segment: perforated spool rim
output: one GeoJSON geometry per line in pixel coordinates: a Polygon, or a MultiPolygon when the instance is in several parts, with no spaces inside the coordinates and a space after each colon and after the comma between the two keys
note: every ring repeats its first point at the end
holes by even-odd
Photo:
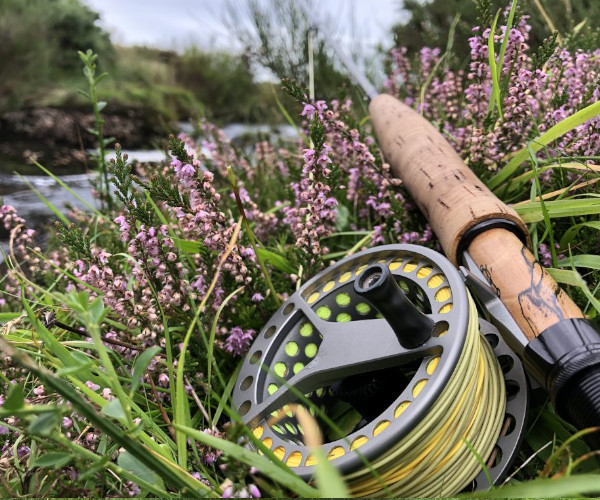
{"type": "MultiPolygon", "coordinates": [[[[453,309],[444,314],[444,319],[449,322],[448,334],[441,338],[436,338],[437,345],[442,348],[439,365],[431,376],[425,371],[429,359],[424,359],[409,385],[381,415],[362,428],[341,439],[322,445],[326,454],[340,447],[345,448],[345,454],[335,459],[334,464],[343,474],[365,466],[357,453],[350,451],[350,443],[364,435],[369,439],[358,450],[368,461],[378,456],[394,442],[406,435],[423,417],[435,402],[452,374],[462,351],[467,330],[468,314],[468,301],[462,277],[447,259],[435,251],[414,245],[386,245],[361,252],[336,264],[309,281],[288,299],[265,326],[250,349],[249,355],[244,362],[233,393],[233,400],[236,407],[248,401],[255,405],[263,401],[265,389],[259,382],[264,377],[259,369],[260,363],[273,366],[274,357],[293,327],[301,322],[302,311],[312,307],[305,301],[313,294],[335,278],[336,286],[329,290],[331,294],[347,283],[352,283],[355,270],[361,266],[383,258],[390,260],[401,257],[431,265],[434,270],[428,279],[439,271],[450,288],[453,309]],[[426,379],[427,383],[418,396],[418,404],[410,404],[399,419],[393,416],[395,409],[402,401],[414,401],[414,397],[404,394],[413,387],[412,381],[426,379]],[[391,424],[374,440],[373,435],[375,428],[387,420],[391,424]],[[250,376],[255,377],[251,389],[242,390],[239,383],[250,376]],[[250,358],[260,351],[260,362],[250,363],[250,358]],[[352,273],[349,277],[345,276],[348,272],[352,273]]],[[[302,463],[309,455],[306,448],[283,439],[264,423],[261,439],[272,438],[272,448],[283,446],[285,452],[281,458],[284,462],[296,451],[302,451],[302,463]]],[[[314,471],[313,466],[300,465],[292,468],[302,477],[308,480],[314,471]]],[[[400,269],[392,270],[393,275],[407,277],[419,282],[414,276],[423,265],[419,265],[407,274],[400,269]]],[[[423,290],[432,304],[436,303],[434,296],[441,286],[423,290]]]]}

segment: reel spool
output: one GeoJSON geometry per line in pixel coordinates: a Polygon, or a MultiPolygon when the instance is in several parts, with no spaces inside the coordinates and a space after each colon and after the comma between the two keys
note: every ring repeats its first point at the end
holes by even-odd
{"type": "Polygon", "coordinates": [[[493,325],[477,317],[477,310],[464,285],[462,276],[445,257],[434,251],[414,245],[386,245],[358,253],[323,271],[295,292],[269,320],[252,345],[242,367],[233,394],[234,405],[260,441],[307,482],[312,478],[316,459],[303,442],[303,430],[296,418],[292,406],[304,393],[310,411],[319,423],[324,435],[323,452],[343,474],[353,496],[450,496],[464,489],[485,489],[491,486],[478,461],[476,453],[484,460],[494,484],[505,474],[517,451],[525,422],[528,394],[524,369],[493,325]],[[336,422],[335,430],[327,423],[336,422]]]}

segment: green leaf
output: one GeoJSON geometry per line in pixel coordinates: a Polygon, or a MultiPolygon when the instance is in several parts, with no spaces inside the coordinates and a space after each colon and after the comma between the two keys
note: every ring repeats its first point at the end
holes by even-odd
{"type": "Polygon", "coordinates": [[[59,426],[61,419],[61,414],[57,411],[42,414],[32,421],[28,428],[29,432],[33,434],[42,436],[46,437],[50,436],[55,429],[59,426]]]}
{"type": "Polygon", "coordinates": [[[263,248],[256,248],[257,252],[263,260],[268,261],[275,269],[291,274],[298,272],[289,261],[284,257],[278,254],[263,248]]]}
{"type": "MultiPolygon", "coordinates": [[[[546,132],[528,144],[535,153],[551,142],[559,138],[568,132],[590,120],[600,113],[600,101],[589,106],[566,118],[552,127],[546,132]]],[[[506,166],[501,169],[488,183],[488,187],[493,190],[498,187],[519,168],[522,163],[526,161],[529,155],[528,147],[526,146],[518,152],[515,155],[506,166]]]]}
{"type": "Polygon", "coordinates": [[[126,451],[118,455],[117,462],[120,467],[130,472],[140,479],[149,483],[162,486],[163,482],[157,474],[141,462],[129,452],[126,451]]]}
{"type": "MultiPolygon", "coordinates": [[[[579,216],[600,214],[600,199],[589,197],[577,199],[566,199],[544,202],[549,218],[575,217],[579,216]]],[[[537,201],[524,204],[513,207],[525,223],[538,222],[544,220],[544,216],[541,203],[537,201]]]]}
{"type": "Polygon", "coordinates": [[[2,407],[6,410],[11,411],[21,409],[24,405],[24,393],[22,384],[17,384],[12,386],[6,398],[2,407]]]}
{"type": "Polygon", "coordinates": [[[89,306],[89,311],[91,315],[92,322],[97,325],[100,325],[109,311],[105,309],[104,304],[101,297],[97,297],[89,306]]]}
{"type": "Polygon", "coordinates": [[[586,223],[577,224],[571,227],[567,230],[563,236],[560,241],[560,248],[566,248],[568,244],[572,242],[575,237],[579,232],[579,231],[585,227],[587,227],[595,229],[600,230],[600,222],[584,222],[586,223]]]}
{"type": "Polygon", "coordinates": [[[73,460],[74,457],[75,456],[69,453],[57,452],[50,452],[38,457],[34,461],[32,465],[34,467],[47,467],[57,469],[65,466],[73,460]]]}
{"type": "Polygon", "coordinates": [[[203,245],[198,241],[186,240],[178,238],[173,238],[174,246],[183,252],[193,254],[199,253],[203,245]]]}
{"type": "MultiPolygon", "coordinates": [[[[79,363],[79,358],[77,363],[57,370],[57,375],[61,376],[72,375],[77,373],[88,368],[93,365],[93,361],[87,357],[86,360],[87,361],[79,363]]],[[[73,351],[72,355],[81,354],[76,351],[73,351]]]]}
{"type": "Polygon", "coordinates": [[[584,494],[597,494],[600,483],[600,474],[584,474],[552,479],[538,479],[518,484],[473,493],[469,493],[469,497],[480,498],[541,498],[578,497],[584,494]]]}
{"type": "Polygon", "coordinates": [[[105,78],[109,75],[107,74],[109,73],[105,72],[101,74],[95,79],[95,80],[94,84],[97,85],[105,78]]]}
{"type": "Polygon", "coordinates": [[[119,400],[115,398],[102,408],[102,413],[108,416],[116,419],[123,422],[126,422],[127,418],[124,410],[119,400]]]}
{"type": "Polygon", "coordinates": [[[131,392],[135,392],[139,386],[142,378],[148,367],[153,358],[161,351],[161,348],[157,346],[154,346],[142,352],[136,359],[134,363],[133,375],[132,376],[131,392]]]}
{"type": "Polygon", "coordinates": [[[499,10],[495,17],[488,40],[488,57],[492,81],[492,92],[490,96],[490,102],[488,108],[489,111],[493,108],[494,100],[498,110],[499,116],[503,118],[503,114],[501,100],[501,94],[499,82],[499,78],[497,66],[495,58],[495,50],[494,46],[495,32],[500,12],[499,10]]]}
{"type": "Polygon", "coordinates": [[[268,477],[293,490],[300,496],[315,498],[319,498],[319,491],[307,484],[294,473],[281,467],[281,464],[277,464],[263,456],[258,455],[257,453],[239,445],[205,433],[196,429],[174,423],[174,427],[179,431],[199,442],[222,451],[228,456],[248,465],[253,466],[268,477]]]}
{"type": "Polygon", "coordinates": [[[315,472],[315,476],[321,498],[350,498],[350,494],[346,485],[340,473],[328,458],[320,447],[312,451],[316,459],[315,472]]]}
{"type": "Polygon", "coordinates": [[[26,184],[31,191],[35,193],[40,200],[65,226],[69,226],[70,222],[66,216],[56,207],[28,180],[23,176],[16,174],[19,178],[22,181],[26,184]]]}
{"type": "Polygon", "coordinates": [[[560,283],[578,287],[581,289],[595,309],[600,313],[600,302],[596,299],[587,286],[585,281],[577,271],[551,268],[547,268],[546,270],[554,280],[560,283]]]}
{"type": "Polygon", "coordinates": [[[350,213],[349,209],[343,205],[338,205],[337,210],[336,231],[340,232],[344,231],[349,225],[350,213]]]}
{"type": "Polygon", "coordinates": [[[65,190],[77,199],[81,203],[85,206],[87,210],[94,213],[99,216],[103,215],[99,211],[90,204],[69,186],[65,183],[62,179],[51,172],[38,162],[34,161],[34,164],[61,186],[65,190]]]}
{"type": "Polygon", "coordinates": [[[19,317],[23,313],[19,312],[3,312],[5,313],[0,313],[0,323],[5,323],[9,321],[13,320],[19,317]]]}
{"type": "Polygon", "coordinates": [[[592,269],[600,269],[600,256],[587,254],[581,254],[579,255],[575,255],[569,258],[562,259],[558,263],[558,267],[580,267],[592,269]]]}
{"type": "Polygon", "coordinates": [[[88,100],[92,100],[91,99],[90,95],[86,92],[82,90],[78,89],[74,91],[76,92],[76,93],[84,97],[88,100]]]}

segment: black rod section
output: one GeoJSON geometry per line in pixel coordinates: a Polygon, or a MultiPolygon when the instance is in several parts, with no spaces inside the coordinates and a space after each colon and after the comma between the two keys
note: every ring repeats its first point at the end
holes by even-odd
{"type": "Polygon", "coordinates": [[[395,280],[394,276],[386,265],[378,264],[372,264],[354,281],[354,288],[356,293],[367,300],[387,321],[395,333],[402,347],[409,349],[419,347],[431,338],[433,328],[435,324],[433,320],[420,311],[406,296],[395,280]]]}

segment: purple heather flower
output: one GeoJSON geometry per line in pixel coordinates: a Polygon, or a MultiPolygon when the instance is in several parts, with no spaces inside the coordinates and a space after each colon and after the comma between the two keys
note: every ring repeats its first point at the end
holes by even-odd
{"type": "Polygon", "coordinates": [[[254,302],[260,302],[264,300],[264,298],[261,293],[257,292],[253,294],[251,300],[254,302]]]}
{"type": "Polygon", "coordinates": [[[248,485],[248,491],[251,497],[254,498],[261,498],[261,493],[257,486],[254,484],[252,483],[248,485]]]}
{"type": "Polygon", "coordinates": [[[299,114],[302,116],[306,116],[306,118],[310,120],[313,116],[316,111],[316,109],[314,105],[308,103],[304,103],[304,107],[301,113],[299,114]]]}
{"type": "Polygon", "coordinates": [[[89,388],[94,391],[96,391],[101,388],[100,387],[100,386],[90,381],[85,382],[85,384],[88,388],[89,388]]]}
{"type": "Polygon", "coordinates": [[[226,342],[225,347],[228,352],[240,356],[246,353],[254,337],[255,331],[251,329],[244,331],[241,327],[237,326],[232,328],[226,342]]]}

